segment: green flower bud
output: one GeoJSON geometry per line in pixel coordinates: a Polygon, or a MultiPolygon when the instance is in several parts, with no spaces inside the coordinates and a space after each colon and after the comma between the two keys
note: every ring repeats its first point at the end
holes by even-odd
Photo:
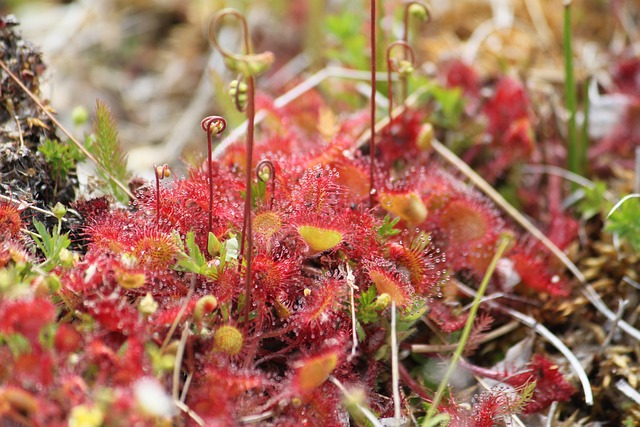
{"type": "Polygon", "coordinates": [[[65,216],[67,212],[67,208],[59,202],[53,207],[52,212],[56,218],[60,220],[61,219],[65,216]]]}

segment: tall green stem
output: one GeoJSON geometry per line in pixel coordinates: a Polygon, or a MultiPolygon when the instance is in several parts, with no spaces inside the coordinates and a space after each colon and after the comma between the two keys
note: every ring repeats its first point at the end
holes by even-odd
{"type": "Polygon", "coordinates": [[[471,333],[473,325],[480,303],[485,292],[490,279],[494,272],[498,262],[512,242],[513,236],[509,234],[504,234],[500,239],[499,245],[484,276],[482,281],[471,306],[468,317],[461,335],[460,340],[446,372],[440,383],[433,401],[430,406],[425,419],[423,423],[423,427],[432,425],[431,420],[435,414],[450,380],[464,351],[467,342],[471,333]]]}
{"type": "Polygon", "coordinates": [[[577,101],[576,88],[573,64],[573,56],[571,26],[571,0],[564,0],[564,8],[563,43],[565,70],[565,86],[566,108],[569,114],[568,129],[568,169],[577,174],[582,175],[584,165],[581,163],[583,149],[582,144],[577,135],[576,120],[577,101]]]}

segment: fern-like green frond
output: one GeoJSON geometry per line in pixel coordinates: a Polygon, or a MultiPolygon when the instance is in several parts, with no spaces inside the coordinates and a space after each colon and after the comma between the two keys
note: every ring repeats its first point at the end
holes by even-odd
{"type": "MultiPolygon", "coordinates": [[[[92,153],[101,166],[106,170],[116,179],[124,183],[128,182],[130,178],[130,174],[127,170],[127,156],[118,138],[117,126],[110,110],[103,101],[97,99],[96,106],[96,115],[93,124],[95,138],[89,148],[92,153]]],[[[97,171],[99,177],[106,182],[111,193],[118,201],[125,203],[128,201],[128,196],[122,188],[121,188],[99,168],[97,171]]]]}

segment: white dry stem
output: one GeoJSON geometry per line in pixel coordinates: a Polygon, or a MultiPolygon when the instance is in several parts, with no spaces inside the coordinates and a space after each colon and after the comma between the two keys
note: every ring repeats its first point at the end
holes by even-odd
{"type": "Polygon", "coordinates": [[[640,404],[640,393],[634,388],[626,381],[620,378],[615,384],[616,388],[620,391],[626,396],[637,404],[640,404]]]}
{"type": "Polygon", "coordinates": [[[544,12],[539,0],[525,0],[525,6],[543,47],[550,47],[554,42],[554,38],[553,33],[545,17],[544,12]]]}
{"type": "MultiPolygon", "coordinates": [[[[16,209],[21,210],[27,208],[51,217],[57,217],[52,212],[44,209],[39,208],[36,206],[26,202],[19,200],[14,199],[8,196],[0,195],[0,199],[12,204],[16,205],[16,209]]],[[[66,222],[68,221],[65,217],[61,218],[62,222],[66,222]]]]}
{"type": "MultiPolygon", "coordinates": [[[[508,314],[523,324],[532,328],[537,333],[549,341],[567,360],[581,383],[585,397],[585,403],[590,406],[593,405],[593,396],[590,383],[587,375],[579,360],[571,350],[555,335],[544,326],[538,323],[535,319],[520,312],[504,306],[494,301],[487,301],[486,305],[504,312],[508,314]]],[[[473,289],[457,281],[456,282],[458,289],[470,296],[475,297],[476,293],[473,289]]]]}
{"type": "Polygon", "coordinates": [[[180,401],[184,403],[186,400],[187,395],[194,373],[192,370],[187,376],[186,380],[185,378],[185,383],[181,392],[180,401]]]}
{"type": "Polygon", "coordinates": [[[396,425],[400,425],[401,419],[401,404],[399,386],[399,366],[397,334],[397,313],[395,301],[392,301],[391,310],[391,357],[392,379],[392,386],[394,409],[394,420],[396,425]]]}
{"type": "Polygon", "coordinates": [[[356,316],[354,296],[354,291],[358,289],[355,283],[355,278],[349,265],[347,263],[345,268],[347,275],[346,279],[350,294],[350,303],[352,326],[352,343],[353,343],[350,357],[354,357],[357,352],[358,339],[356,326],[357,326],[356,320],[356,316]]]}
{"type": "Polygon", "coordinates": [[[557,410],[558,405],[558,401],[554,401],[550,406],[546,421],[545,422],[545,426],[543,427],[553,427],[553,419],[557,410]]]}
{"type": "Polygon", "coordinates": [[[239,420],[241,424],[253,424],[261,422],[266,420],[270,418],[274,415],[274,412],[270,410],[259,414],[251,415],[243,417],[239,420]]]}
{"type": "MultiPolygon", "coordinates": [[[[615,320],[616,314],[608,308],[597,292],[587,281],[583,274],[562,250],[561,250],[548,238],[528,219],[516,209],[501,195],[477,173],[439,141],[435,140],[432,143],[434,150],[471,180],[473,184],[477,187],[484,193],[534,237],[549,249],[571,272],[582,284],[581,292],[593,306],[611,321],[615,320]]],[[[640,331],[628,323],[623,320],[619,320],[619,327],[634,338],[640,341],[640,331]]]]}
{"type": "Polygon", "coordinates": [[[368,408],[361,405],[352,398],[351,394],[338,379],[331,375],[328,379],[339,389],[348,400],[352,401],[355,406],[356,406],[372,425],[374,427],[384,427],[383,425],[368,408]]]}
{"type": "Polygon", "coordinates": [[[640,198],[640,194],[638,193],[633,193],[625,196],[616,203],[611,209],[607,215],[606,218],[607,219],[617,210],[618,210],[623,203],[632,198],[640,198]]]}
{"type": "Polygon", "coordinates": [[[626,300],[620,300],[619,303],[618,309],[616,313],[616,319],[612,322],[610,330],[602,344],[599,349],[598,354],[602,355],[609,346],[615,334],[619,322],[622,318],[626,307],[630,301],[626,300]]]}
{"type": "MultiPolygon", "coordinates": [[[[523,173],[545,173],[551,175],[559,176],[568,181],[573,182],[588,189],[592,189],[596,186],[594,182],[582,176],[568,170],[552,165],[525,165],[522,170],[523,173]]],[[[603,194],[607,200],[614,203],[614,197],[612,193],[607,191],[603,194]]]]}
{"type": "Polygon", "coordinates": [[[179,311],[166,336],[161,346],[160,351],[162,353],[168,344],[175,330],[183,315],[186,310],[187,306],[193,295],[196,281],[196,277],[193,273],[190,287],[187,295],[182,306],[179,311]]]}
{"type": "MultiPolygon", "coordinates": [[[[458,344],[454,343],[455,344],[413,344],[411,347],[411,353],[435,353],[453,351],[457,348],[458,344]]],[[[481,339],[477,342],[480,344],[491,341],[516,329],[519,325],[518,321],[513,321],[483,335],[481,339]]],[[[481,301],[486,301],[486,298],[481,301]]]]}
{"type": "Polygon", "coordinates": [[[205,427],[206,425],[205,421],[196,413],[184,403],[178,400],[174,400],[176,407],[185,413],[192,419],[201,427],[205,427]]]}
{"type": "Polygon", "coordinates": [[[186,321],[184,325],[183,330],[176,353],[173,372],[172,396],[174,400],[178,400],[179,386],[179,382],[181,366],[187,339],[189,332],[189,321],[186,321]]]}

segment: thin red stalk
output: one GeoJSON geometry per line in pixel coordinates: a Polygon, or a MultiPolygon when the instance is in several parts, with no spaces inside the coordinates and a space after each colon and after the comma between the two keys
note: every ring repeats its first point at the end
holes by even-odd
{"type": "Polygon", "coordinates": [[[430,404],[432,402],[432,398],[420,384],[413,378],[404,365],[401,362],[398,366],[399,373],[404,385],[408,387],[422,399],[430,404]]]}
{"type": "Polygon", "coordinates": [[[369,145],[370,165],[370,193],[369,195],[370,207],[373,207],[375,200],[375,195],[376,191],[374,173],[375,175],[375,166],[374,162],[375,158],[375,129],[376,87],[376,0],[371,0],[370,33],[371,55],[371,92],[370,127],[370,131],[371,133],[369,145]]]}
{"type": "Polygon", "coordinates": [[[226,128],[226,121],[221,116],[209,116],[202,120],[201,125],[202,129],[207,133],[208,153],[208,161],[207,166],[208,172],[209,197],[208,216],[208,232],[212,232],[213,190],[213,174],[212,167],[213,163],[212,156],[212,133],[214,132],[219,136],[226,128]]]}
{"type": "Polygon", "coordinates": [[[160,213],[160,180],[170,175],[168,164],[164,164],[163,166],[156,166],[154,163],[154,170],[156,181],[156,229],[160,228],[159,227],[160,213]]]}
{"type": "Polygon", "coordinates": [[[208,162],[207,166],[208,172],[209,196],[208,215],[208,226],[207,231],[212,233],[212,222],[213,200],[213,194],[212,159],[212,141],[210,128],[207,132],[208,156],[208,162]]]}
{"type": "Polygon", "coordinates": [[[251,170],[253,153],[255,118],[255,88],[253,76],[248,76],[247,81],[247,118],[248,122],[247,133],[246,188],[244,214],[244,222],[242,234],[242,242],[240,254],[244,254],[245,241],[247,244],[246,252],[245,303],[244,317],[245,321],[245,330],[247,329],[251,304],[251,287],[252,265],[252,252],[253,244],[252,233],[251,202],[252,196],[251,191],[252,177],[251,170]]]}

